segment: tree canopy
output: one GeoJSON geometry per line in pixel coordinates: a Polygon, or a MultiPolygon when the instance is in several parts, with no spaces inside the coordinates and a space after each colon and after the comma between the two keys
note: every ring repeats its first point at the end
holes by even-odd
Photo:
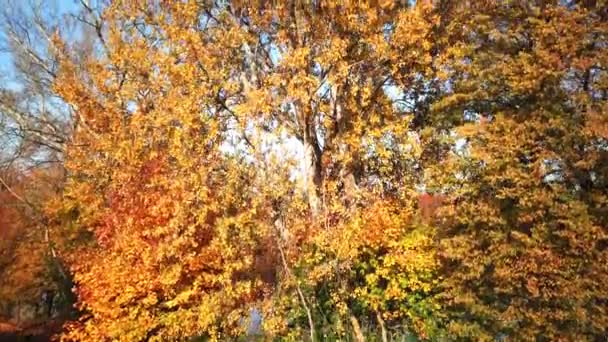
{"type": "MultiPolygon", "coordinates": [[[[66,323],[61,338],[67,341],[93,340],[156,341],[204,338],[221,341],[259,333],[262,339],[306,340],[365,339],[388,341],[402,336],[424,340],[597,340],[608,335],[608,115],[608,5],[603,1],[434,1],[334,2],[162,1],[116,0],[95,6],[83,0],[80,21],[88,27],[92,43],[84,53],[58,28],[47,42],[54,67],[48,90],[70,114],[69,127],[61,137],[60,163],[65,171],[58,193],[49,194],[38,206],[62,264],[73,279],[79,317],[66,323]],[[260,327],[251,328],[256,315],[261,317],[260,327]]],[[[48,142],[49,130],[36,134],[38,144],[48,142]]]]}

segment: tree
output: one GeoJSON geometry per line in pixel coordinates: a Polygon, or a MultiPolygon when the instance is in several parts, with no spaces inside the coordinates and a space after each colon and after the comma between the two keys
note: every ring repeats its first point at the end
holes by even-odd
{"type": "Polygon", "coordinates": [[[457,123],[460,136],[467,139],[466,147],[430,172],[429,180],[458,200],[458,205],[447,213],[449,225],[442,228],[441,254],[444,258],[445,280],[442,285],[450,314],[450,330],[453,335],[490,339],[502,334],[518,339],[556,340],[565,339],[592,340],[605,334],[606,312],[601,304],[606,300],[606,234],[605,216],[599,209],[606,200],[605,174],[606,160],[606,141],[595,115],[606,107],[605,74],[597,68],[606,63],[606,10],[588,3],[567,5],[547,2],[502,4],[479,2],[470,7],[452,9],[451,26],[466,27],[468,31],[448,37],[452,47],[446,52],[456,59],[445,79],[450,81],[451,92],[434,105],[434,110],[457,123]]]}
{"type": "Polygon", "coordinates": [[[245,328],[241,321],[247,314],[247,304],[256,302],[266,286],[256,261],[270,228],[266,204],[256,194],[255,169],[249,169],[243,157],[226,155],[220,150],[227,137],[231,118],[217,97],[231,66],[221,52],[231,51],[233,42],[208,39],[207,34],[231,37],[239,32],[210,22],[206,30],[200,30],[199,9],[192,4],[177,3],[148,8],[144,2],[115,2],[103,12],[105,52],[89,64],[84,78],[69,59],[62,60],[56,90],[78,113],[81,123],[74,133],[66,164],[72,176],[66,188],[65,200],[53,209],[78,236],[91,235],[91,243],[83,244],[68,256],[75,276],[80,307],[84,312],[82,319],[69,328],[67,338],[78,339],[126,338],[131,340],[181,338],[198,335],[220,338],[237,334],[245,328]]]}
{"type": "Polygon", "coordinates": [[[71,310],[71,288],[68,275],[64,274],[61,262],[54,253],[58,246],[49,234],[49,230],[44,227],[44,215],[38,210],[44,202],[56,196],[55,182],[61,170],[48,168],[31,171],[21,171],[17,169],[2,170],[0,174],[0,232],[2,239],[0,246],[0,314],[2,320],[14,322],[18,328],[25,329],[32,326],[68,316],[71,310]],[[44,292],[50,298],[46,301],[42,300],[44,292]]]}

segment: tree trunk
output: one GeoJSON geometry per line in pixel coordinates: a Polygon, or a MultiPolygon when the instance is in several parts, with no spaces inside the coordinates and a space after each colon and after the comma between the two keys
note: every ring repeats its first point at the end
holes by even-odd
{"type": "Polygon", "coordinates": [[[305,141],[304,144],[305,163],[304,172],[304,186],[308,201],[313,217],[319,216],[320,208],[320,196],[319,196],[321,185],[321,175],[320,154],[313,144],[315,142],[305,141]]]}
{"type": "Polygon", "coordinates": [[[381,331],[382,342],[388,342],[388,336],[385,325],[384,321],[380,313],[376,313],[376,317],[378,321],[381,331]]]}
{"type": "Polygon", "coordinates": [[[354,333],[355,337],[355,340],[358,342],[364,342],[365,340],[363,333],[362,333],[360,325],[357,319],[354,315],[351,315],[350,318],[354,333]]]}

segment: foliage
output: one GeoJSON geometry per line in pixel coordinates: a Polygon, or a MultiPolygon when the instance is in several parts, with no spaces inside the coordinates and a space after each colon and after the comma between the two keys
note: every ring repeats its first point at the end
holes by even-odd
{"type": "Polygon", "coordinates": [[[60,288],[66,280],[61,274],[60,260],[53,258],[54,242],[42,221],[44,216],[36,210],[57,194],[53,186],[60,174],[56,168],[39,168],[27,171],[22,171],[14,168],[0,174],[0,316],[8,320],[14,320],[16,324],[33,324],[40,320],[49,319],[49,311],[54,310],[58,315],[68,314],[71,303],[67,303],[71,289],[60,288]],[[19,312],[22,305],[36,308],[35,317],[29,317],[20,322],[19,312]],[[46,291],[64,301],[52,303],[52,308],[46,307],[41,298],[46,291]]]}
{"type": "Polygon", "coordinates": [[[404,323],[409,330],[421,337],[437,336],[441,334],[440,325],[442,314],[441,307],[435,299],[439,265],[435,245],[436,229],[421,222],[411,200],[402,202],[385,200],[377,200],[366,204],[365,208],[346,221],[318,234],[310,243],[310,252],[303,254],[303,276],[310,287],[320,313],[320,320],[325,319],[334,325],[332,333],[342,335],[348,331],[343,327],[351,317],[373,317],[372,325],[386,324],[390,327],[404,323]],[[336,313],[336,317],[322,317],[329,313],[336,313]]]}
{"type": "Polygon", "coordinates": [[[194,336],[223,340],[245,335],[252,308],[263,314],[263,332],[269,339],[364,339],[363,334],[377,334],[385,340],[396,331],[429,340],[489,340],[506,337],[516,340],[593,340],[605,335],[608,322],[606,184],[608,154],[605,115],[608,97],[608,12],[597,2],[529,1],[433,1],[368,3],[280,2],[275,5],[228,2],[114,0],[92,24],[100,40],[98,52],[83,60],[71,55],[70,44],[56,35],[53,42],[59,66],[53,89],[74,111],[76,124],[64,156],[69,175],[62,198],[47,202],[46,213],[65,242],[61,251],[74,276],[82,317],[66,326],[65,340],[184,340],[194,336]]]}

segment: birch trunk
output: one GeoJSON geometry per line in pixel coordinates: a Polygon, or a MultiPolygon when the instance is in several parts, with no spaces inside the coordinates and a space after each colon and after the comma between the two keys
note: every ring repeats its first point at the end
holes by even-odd
{"type": "Polygon", "coordinates": [[[309,142],[305,142],[304,149],[305,166],[304,169],[304,186],[313,217],[319,216],[320,208],[320,196],[319,196],[321,184],[321,177],[320,156],[315,150],[313,143],[309,142]]]}

